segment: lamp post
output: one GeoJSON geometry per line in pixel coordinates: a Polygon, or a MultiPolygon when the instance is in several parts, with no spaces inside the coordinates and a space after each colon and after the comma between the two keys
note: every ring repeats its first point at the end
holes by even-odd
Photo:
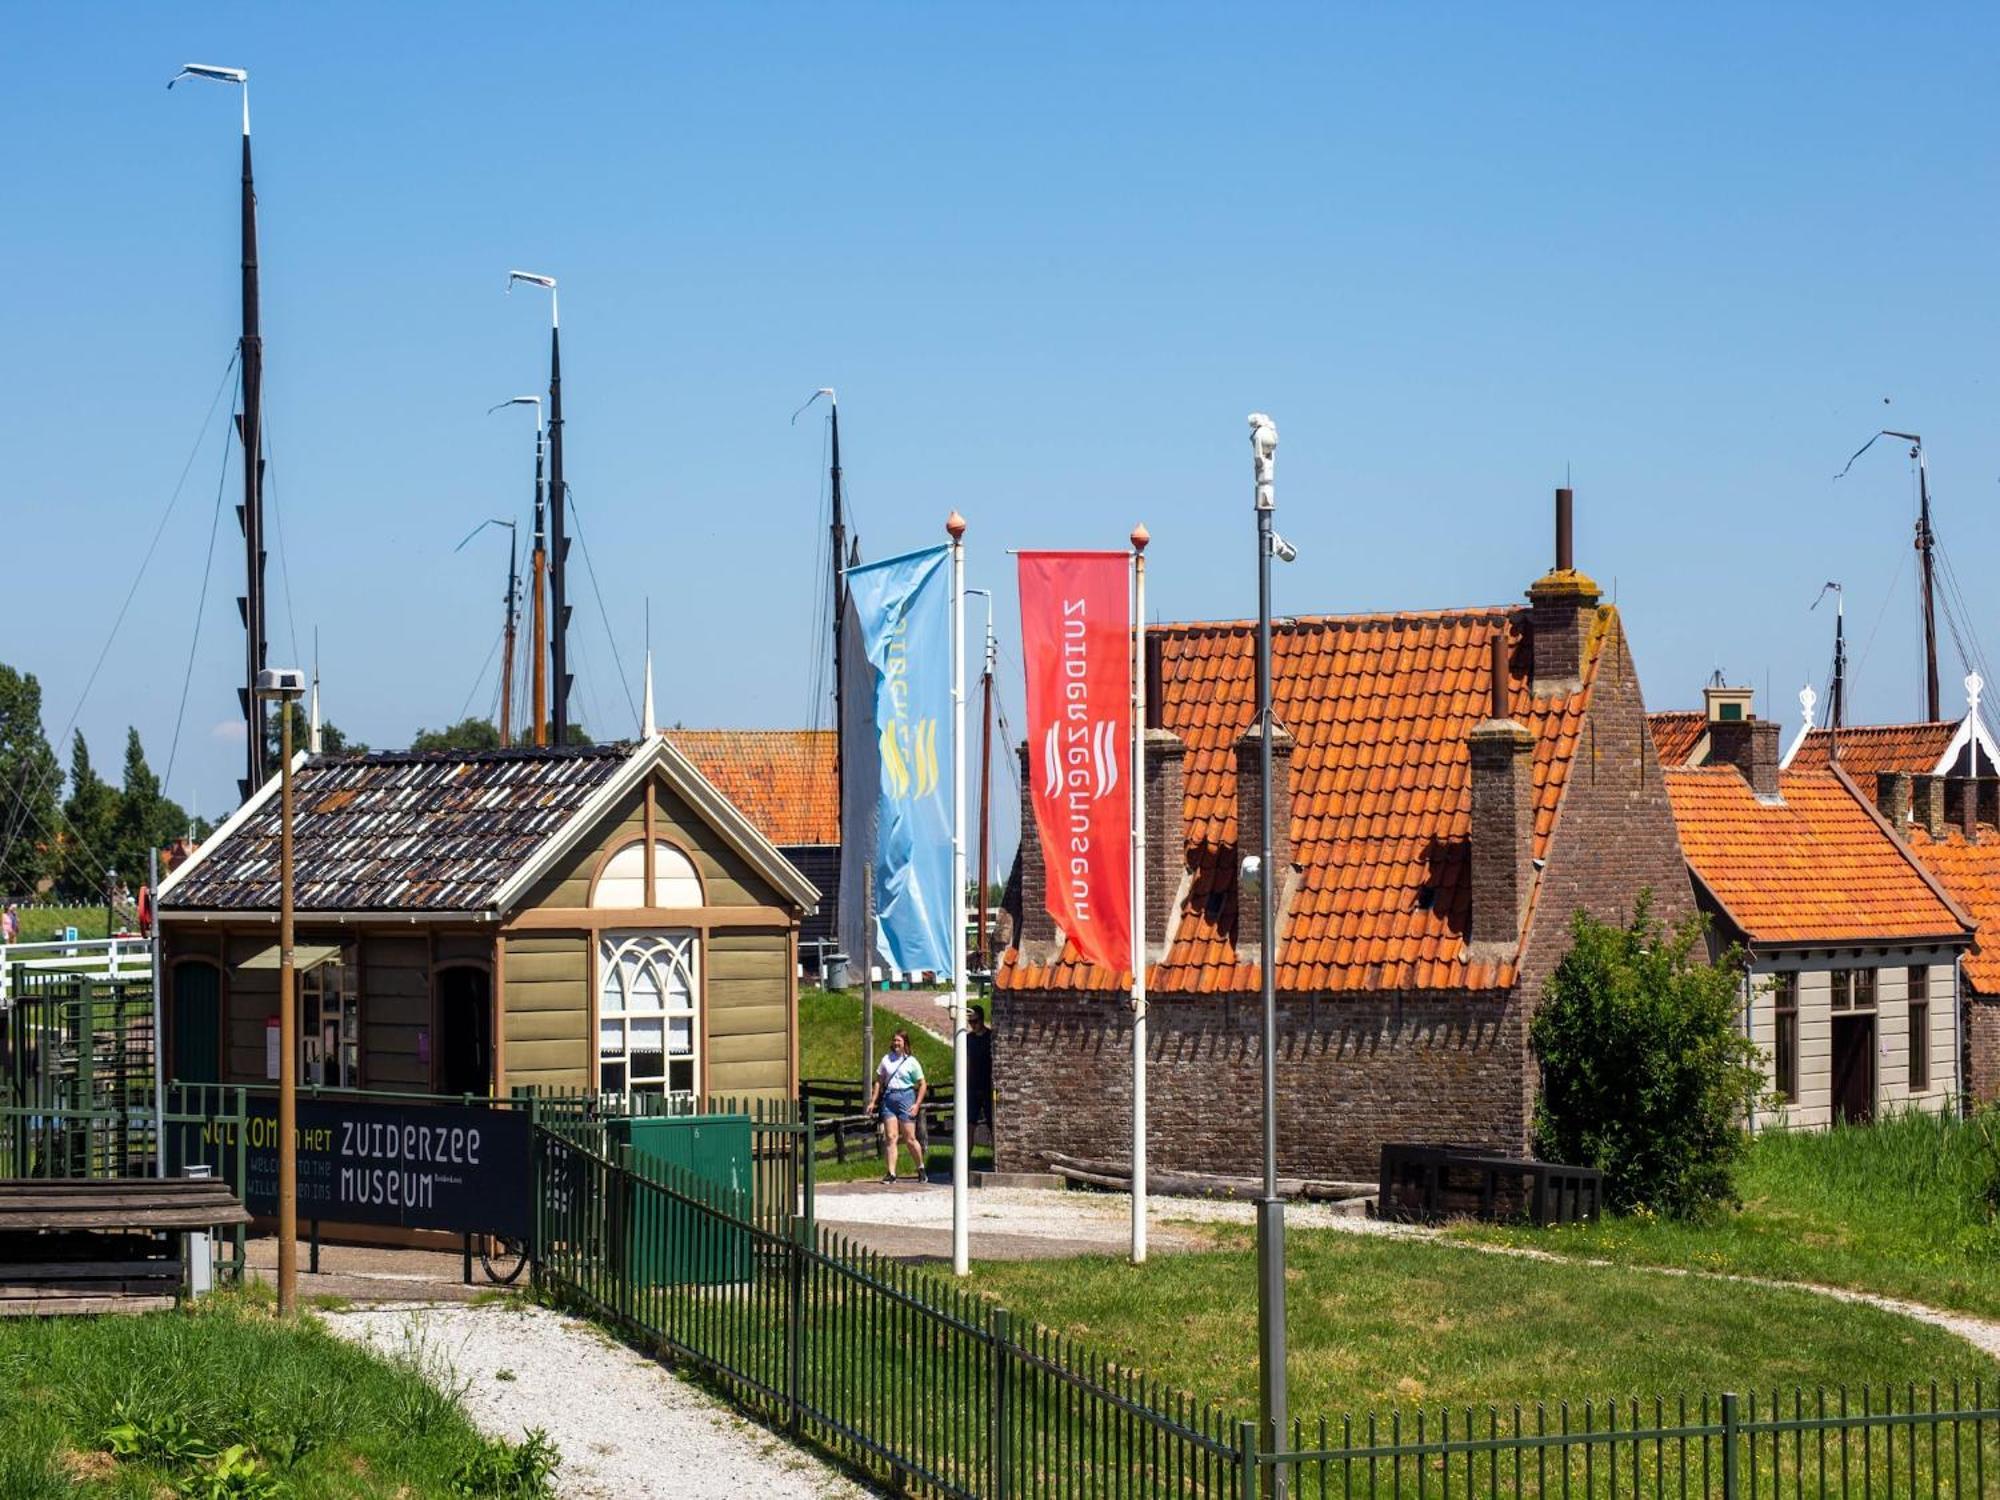
{"type": "Polygon", "coordinates": [[[298,1014],[295,1001],[293,828],[293,737],[291,707],[304,693],[304,673],[298,669],[266,669],[256,679],[259,696],[277,701],[281,730],[279,985],[280,1050],[278,1088],[278,1311],[286,1318],[297,1310],[297,1208],[296,1085],[298,1044],[298,1014]]]}
{"type": "MultiPolygon", "coordinates": [[[[1254,500],[1257,527],[1259,612],[1256,645],[1256,706],[1259,740],[1260,831],[1258,878],[1260,929],[1263,1183],[1257,1206],[1258,1298],[1261,1442],[1267,1451],[1284,1451],[1289,1429],[1288,1408],[1284,1223],[1283,1203],[1277,1192],[1275,1047],[1276,1035],[1275,975],[1276,971],[1272,807],[1271,560],[1277,555],[1290,562],[1297,552],[1274,532],[1273,478],[1278,432],[1270,417],[1256,412],[1249,417],[1255,477],[1254,500]]],[[[1282,1500],[1289,1488],[1283,1466],[1272,1469],[1269,1494],[1282,1500]]]]}

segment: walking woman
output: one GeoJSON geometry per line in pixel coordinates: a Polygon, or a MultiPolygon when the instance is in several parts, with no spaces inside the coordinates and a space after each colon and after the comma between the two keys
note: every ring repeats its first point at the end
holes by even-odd
{"type": "Polygon", "coordinates": [[[898,1031],[892,1035],[891,1046],[878,1067],[869,1104],[869,1113],[879,1110],[885,1133],[886,1159],[885,1184],[897,1183],[898,1139],[905,1141],[916,1160],[915,1182],[924,1182],[924,1158],[916,1124],[928,1087],[922,1066],[911,1049],[908,1032],[898,1031]]]}

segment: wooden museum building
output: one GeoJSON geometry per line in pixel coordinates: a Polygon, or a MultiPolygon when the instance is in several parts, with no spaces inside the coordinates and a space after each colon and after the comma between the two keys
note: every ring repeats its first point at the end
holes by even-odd
{"type": "MultiPolygon", "coordinates": [[[[796,1091],[798,937],[820,894],[680,750],[656,734],[631,745],[299,756],[294,771],[295,957],[302,1085],[481,1096],[525,1085],[741,1098],[789,1097],[796,1091]]],[[[279,781],[275,776],[162,884],[157,901],[170,1075],[178,1081],[265,1084],[278,1076],[279,781]]]]}

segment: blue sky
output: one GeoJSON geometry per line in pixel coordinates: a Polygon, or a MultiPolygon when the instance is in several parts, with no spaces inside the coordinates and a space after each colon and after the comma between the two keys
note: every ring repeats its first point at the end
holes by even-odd
{"type": "MultiPolygon", "coordinates": [[[[998,588],[1006,697],[1018,726],[1018,641],[1006,547],[1116,545],[1141,518],[1153,532],[1151,599],[1161,618],[1245,615],[1255,606],[1246,412],[1279,421],[1279,526],[1302,552],[1278,583],[1287,613],[1440,606],[1510,600],[1548,563],[1550,489],[1574,474],[1580,558],[1626,610],[1649,704],[1691,704],[1712,668],[1765,690],[1789,724],[1801,681],[1825,676],[1829,620],[1807,609],[1826,578],[1846,583],[1857,717],[1917,716],[1910,466],[1886,443],[1834,485],[1846,455],[1884,424],[1926,433],[1940,530],[1982,635],[2000,639],[1984,582],[2000,557],[2000,430],[1993,421],[1997,170],[1992,8],[1720,7],[1648,14],[1608,7],[555,7],[19,8],[0,105],[11,179],[0,253],[1,388],[15,436],[0,658],[41,675],[52,736],[67,723],[208,410],[236,332],[236,100],[219,87],[161,87],[188,58],[250,68],[261,199],[273,529],[273,659],[320,655],[328,716],[378,747],[490,703],[501,542],[451,549],[484,516],[526,511],[529,423],[485,407],[546,383],[545,301],[501,290],[511,265],[561,276],[570,477],[627,680],[622,685],[587,571],[574,572],[581,717],[594,731],[630,732],[648,597],[662,719],[697,725],[795,725],[812,713],[823,428],[789,414],[819,384],[839,386],[852,505],[870,556],[928,543],[953,505],[970,518],[973,580],[998,588]]],[[[161,769],[173,740],[223,455],[213,424],[105,666],[76,719],[103,760],[135,722],[161,769]]],[[[233,795],[238,542],[225,510],[171,791],[213,817],[233,795]]],[[[1963,671],[1945,635],[1946,711],[1963,671]]]]}

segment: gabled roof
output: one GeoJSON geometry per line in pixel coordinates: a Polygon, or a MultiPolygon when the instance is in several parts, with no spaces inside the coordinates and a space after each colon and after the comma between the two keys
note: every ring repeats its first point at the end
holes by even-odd
{"type": "Polygon", "coordinates": [[[1671,710],[1649,713],[1647,719],[1660,763],[1663,767],[1688,765],[1694,763],[1695,754],[1707,732],[1707,716],[1703,710],[1671,710]]]}
{"type": "Polygon", "coordinates": [[[671,730],[663,733],[717,789],[749,817],[773,844],[781,847],[840,844],[839,793],[836,777],[836,736],[834,730],[671,730]]]}
{"type": "MultiPolygon", "coordinates": [[[[656,739],[636,744],[480,751],[392,752],[299,758],[293,778],[295,907],[303,913],[499,913],[595,825],[602,814],[656,768],[705,813],[728,841],[803,907],[814,905],[818,893],[678,752],[656,739]]],[[[160,886],[160,911],[273,911],[279,904],[279,779],[274,777],[160,886]]]]}
{"type": "MultiPolygon", "coordinates": [[[[1915,775],[1937,774],[1962,729],[1961,720],[1844,727],[1838,732],[1838,759],[1841,767],[1865,787],[1879,771],[1905,771],[1915,775]]],[[[1835,735],[1823,728],[1808,731],[1786,763],[1788,769],[1806,770],[1824,768],[1832,758],[1835,735]]]]}
{"type": "MultiPolygon", "coordinates": [[[[1470,784],[1468,733],[1488,715],[1491,637],[1504,629],[1510,640],[1510,713],[1533,732],[1534,855],[1544,856],[1594,680],[1599,644],[1617,617],[1609,607],[1599,609],[1581,689],[1539,699],[1530,692],[1525,610],[1500,607],[1423,613],[1311,617],[1281,622],[1273,630],[1274,710],[1278,722],[1293,736],[1291,837],[1300,875],[1280,936],[1277,984],[1286,991],[1461,990],[1512,986],[1514,961],[1468,963],[1470,784]]],[[[1162,654],[1163,724],[1183,739],[1189,887],[1165,959],[1150,969],[1153,992],[1243,992],[1261,983],[1255,965],[1240,961],[1234,944],[1237,838],[1235,743],[1254,719],[1254,624],[1233,622],[1149,626],[1162,654]]],[[[1027,966],[1011,954],[995,981],[1015,989],[1113,989],[1120,977],[1081,962],[1070,948],[1056,964],[1027,966]]]]}
{"type": "Polygon", "coordinates": [[[1735,766],[1665,767],[1664,774],[1683,852],[1695,876],[1730,921],[1751,942],[1776,945],[1866,945],[1926,940],[1955,941],[1967,937],[1971,925],[1881,820],[1850,779],[1835,770],[1790,771],[1779,776],[1781,802],[1762,802],[1735,766]]]}
{"type": "Polygon", "coordinates": [[[1961,827],[1947,827],[1942,837],[1934,840],[1920,824],[1909,828],[1910,848],[1978,926],[1973,948],[1964,955],[1961,969],[1967,981],[1984,996],[2000,995],[2000,830],[1983,826],[1979,843],[1968,843],[1961,827]]]}

